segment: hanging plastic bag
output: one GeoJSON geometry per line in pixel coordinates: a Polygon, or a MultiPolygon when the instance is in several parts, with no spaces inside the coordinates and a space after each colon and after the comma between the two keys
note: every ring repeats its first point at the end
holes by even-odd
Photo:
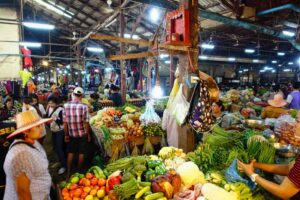
{"type": "Polygon", "coordinates": [[[142,155],[152,155],[154,152],[154,148],[150,141],[148,137],[145,139],[145,140],[142,152],[142,155]]]}
{"type": "Polygon", "coordinates": [[[135,144],[131,154],[131,156],[139,156],[140,155],[140,151],[136,144],[135,144]]]}
{"type": "Polygon", "coordinates": [[[249,180],[242,178],[239,174],[237,168],[237,159],[234,159],[234,160],[227,170],[226,169],[225,175],[226,181],[229,182],[233,183],[237,182],[241,182],[249,186],[251,190],[254,190],[256,187],[255,183],[249,180]]]}
{"type": "Polygon", "coordinates": [[[172,101],[172,106],[170,106],[170,111],[172,116],[173,115],[176,120],[176,122],[180,125],[182,125],[185,121],[187,115],[190,107],[190,104],[186,99],[183,93],[183,84],[180,84],[180,86],[177,94],[173,102],[172,101]]]}
{"type": "Polygon", "coordinates": [[[145,126],[152,123],[161,123],[161,119],[160,118],[155,111],[154,106],[154,102],[151,100],[146,103],[146,109],[144,113],[140,116],[140,120],[142,124],[143,125],[145,126]]]}

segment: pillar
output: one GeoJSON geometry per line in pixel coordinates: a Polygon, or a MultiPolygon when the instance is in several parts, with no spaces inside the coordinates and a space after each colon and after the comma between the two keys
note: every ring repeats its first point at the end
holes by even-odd
{"type": "MultiPolygon", "coordinates": [[[[126,91],[127,93],[126,85],[126,81],[125,66],[125,62],[126,61],[122,60],[120,62],[120,70],[121,76],[120,74],[121,82],[121,94],[123,103],[125,103],[126,99],[126,91]]],[[[120,37],[124,37],[125,26],[125,22],[123,10],[121,9],[119,16],[119,21],[120,33],[120,37]]],[[[120,53],[121,55],[125,53],[125,43],[120,43],[120,53]]],[[[120,5],[122,5],[123,1],[124,0],[119,0],[120,5]]]]}

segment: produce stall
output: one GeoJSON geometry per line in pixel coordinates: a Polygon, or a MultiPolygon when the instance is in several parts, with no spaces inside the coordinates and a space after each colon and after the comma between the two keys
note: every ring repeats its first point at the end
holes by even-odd
{"type": "MultiPolygon", "coordinates": [[[[267,135],[263,132],[250,129],[241,132],[235,131],[227,131],[216,125],[210,134],[206,134],[203,141],[193,152],[185,153],[180,149],[173,147],[162,147],[158,154],[144,155],[133,155],[110,161],[105,168],[101,169],[97,166],[92,167],[86,174],[74,174],[67,183],[63,181],[60,185],[61,189],[61,199],[84,199],[88,200],[103,199],[138,199],[153,200],[157,199],[192,200],[196,199],[203,200],[261,200],[278,199],[253,183],[249,178],[244,175],[239,173],[237,169],[237,159],[247,163],[254,158],[259,162],[268,163],[276,163],[278,159],[276,152],[279,151],[276,144],[280,141],[271,135],[267,135]]],[[[270,175],[260,172],[256,172],[268,179],[274,179],[270,175]]]]}

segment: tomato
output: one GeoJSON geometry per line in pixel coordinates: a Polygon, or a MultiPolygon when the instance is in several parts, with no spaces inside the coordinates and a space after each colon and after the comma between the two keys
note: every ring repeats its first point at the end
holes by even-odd
{"type": "Polygon", "coordinates": [[[92,179],[94,177],[93,174],[89,173],[86,173],[86,178],[88,179],[92,179]]]}
{"type": "Polygon", "coordinates": [[[78,185],[76,184],[71,184],[70,190],[74,190],[78,188],[78,185]]]}
{"type": "Polygon", "coordinates": [[[74,197],[80,197],[83,191],[82,189],[78,188],[74,191],[74,197]]]}
{"type": "Polygon", "coordinates": [[[98,190],[101,188],[97,185],[92,188],[98,190]]]}
{"type": "Polygon", "coordinates": [[[91,185],[90,183],[90,180],[89,179],[85,179],[83,182],[83,184],[86,188],[87,187],[91,185]]]}
{"type": "Polygon", "coordinates": [[[83,190],[84,192],[89,193],[90,193],[91,189],[90,187],[84,187],[83,190]]]}
{"type": "Polygon", "coordinates": [[[62,191],[62,195],[65,196],[69,196],[69,190],[67,188],[63,188],[62,191]]]}
{"type": "Polygon", "coordinates": [[[98,185],[101,186],[105,186],[106,182],[106,180],[104,179],[99,179],[98,181],[98,185]]]}
{"type": "Polygon", "coordinates": [[[98,183],[98,179],[94,177],[95,178],[92,178],[90,182],[92,186],[96,186],[98,183]]]}
{"type": "Polygon", "coordinates": [[[97,192],[97,190],[96,189],[92,189],[89,194],[93,196],[96,196],[97,192]]]}
{"type": "Polygon", "coordinates": [[[83,191],[80,197],[80,198],[84,199],[88,194],[87,192],[83,191]]]}
{"type": "Polygon", "coordinates": [[[101,187],[100,188],[100,189],[105,191],[105,188],[107,187],[103,186],[101,187]]]}

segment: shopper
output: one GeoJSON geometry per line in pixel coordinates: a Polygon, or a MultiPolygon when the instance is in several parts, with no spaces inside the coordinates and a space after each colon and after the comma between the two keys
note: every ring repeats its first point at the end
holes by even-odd
{"type": "Polygon", "coordinates": [[[44,115],[45,117],[46,113],[45,109],[43,105],[39,103],[39,99],[37,95],[35,94],[30,94],[30,96],[32,100],[32,106],[39,110],[39,111],[43,117],[44,115]]]}
{"type": "Polygon", "coordinates": [[[99,98],[100,98],[98,94],[96,93],[92,93],[90,96],[90,100],[89,100],[91,105],[93,108],[93,112],[96,112],[102,109],[101,104],[99,102],[99,98]]]}
{"type": "Polygon", "coordinates": [[[50,125],[50,129],[52,133],[52,141],[54,150],[56,153],[58,157],[60,164],[60,169],[58,170],[58,174],[60,175],[66,172],[66,159],[64,149],[64,137],[63,116],[63,108],[59,105],[59,101],[57,97],[53,96],[48,99],[48,108],[46,116],[53,119],[53,121],[48,125],[50,125]]]}
{"type": "Polygon", "coordinates": [[[217,101],[219,102],[214,102],[212,105],[212,113],[214,118],[216,118],[216,119],[221,117],[223,113],[222,114],[223,109],[223,105],[221,101],[217,101]]]}
{"type": "Polygon", "coordinates": [[[51,87],[51,91],[48,97],[47,98],[47,99],[51,97],[52,96],[54,96],[59,97],[60,95],[59,87],[55,84],[54,83],[51,87]]]}
{"type": "Polygon", "coordinates": [[[109,100],[113,101],[114,102],[114,106],[118,107],[121,106],[122,106],[122,98],[119,92],[120,88],[119,90],[119,87],[112,84],[111,87],[111,94],[109,98],[109,100]]]}
{"type": "Polygon", "coordinates": [[[238,163],[238,167],[241,172],[243,172],[259,185],[266,190],[276,196],[283,199],[290,199],[299,200],[300,198],[300,156],[298,156],[295,162],[289,164],[283,164],[281,165],[277,164],[273,164],[257,163],[254,159],[250,164],[246,164],[239,161],[238,163]],[[285,176],[283,182],[279,185],[263,178],[257,174],[255,174],[255,169],[259,169],[268,173],[279,174],[277,175],[285,176]]]}
{"type": "Polygon", "coordinates": [[[300,91],[299,93],[300,84],[299,82],[295,82],[292,87],[292,89],[293,91],[288,95],[287,100],[286,100],[288,104],[288,108],[293,109],[295,109],[300,110],[300,91]]]}
{"type": "Polygon", "coordinates": [[[89,113],[87,105],[83,104],[81,100],[84,93],[83,89],[80,87],[76,87],[73,92],[72,97],[73,95],[73,100],[69,102],[64,105],[63,117],[64,125],[65,140],[68,144],[67,167],[67,177],[71,176],[70,175],[72,164],[74,158],[74,154],[79,153],[78,164],[78,169],[81,170],[84,159],[84,155],[87,142],[90,142],[91,138],[90,134],[89,119],[89,113]]]}
{"type": "Polygon", "coordinates": [[[8,138],[15,138],[14,142],[10,146],[8,153],[7,153],[3,167],[6,175],[6,185],[4,199],[9,200],[23,199],[42,200],[49,199],[49,196],[51,184],[51,177],[48,170],[48,162],[46,154],[42,146],[36,140],[42,137],[44,123],[51,121],[53,119],[41,119],[35,111],[29,110],[16,115],[17,130],[8,136],[8,138]]]}
{"type": "Polygon", "coordinates": [[[104,96],[107,98],[109,98],[110,94],[108,93],[110,93],[110,89],[109,84],[106,84],[104,90],[104,96]]]}
{"type": "Polygon", "coordinates": [[[270,106],[265,107],[262,112],[261,114],[261,118],[263,119],[268,118],[277,118],[284,114],[287,114],[287,112],[284,108],[287,104],[288,103],[284,100],[282,95],[278,93],[279,94],[276,94],[272,100],[268,100],[268,103],[270,106]]]}
{"type": "Polygon", "coordinates": [[[0,119],[1,121],[6,120],[8,120],[12,118],[17,114],[17,110],[14,106],[14,104],[13,99],[12,99],[8,97],[7,99],[6,97],[4,104],[4,108],[3,106],[0,110],[0,119]]]}
{"type": "Polygon", "coordinates": [[[22,112],[30,110],[32,110],[36,111],[39,115],[41,117],[42,117],[42,113],[38,110],[40,109],[35,108],[32,104],[33,102],[31,97],[27,96],[25,96],[24,98],[23,96],[23,101],[22,112]]]}

